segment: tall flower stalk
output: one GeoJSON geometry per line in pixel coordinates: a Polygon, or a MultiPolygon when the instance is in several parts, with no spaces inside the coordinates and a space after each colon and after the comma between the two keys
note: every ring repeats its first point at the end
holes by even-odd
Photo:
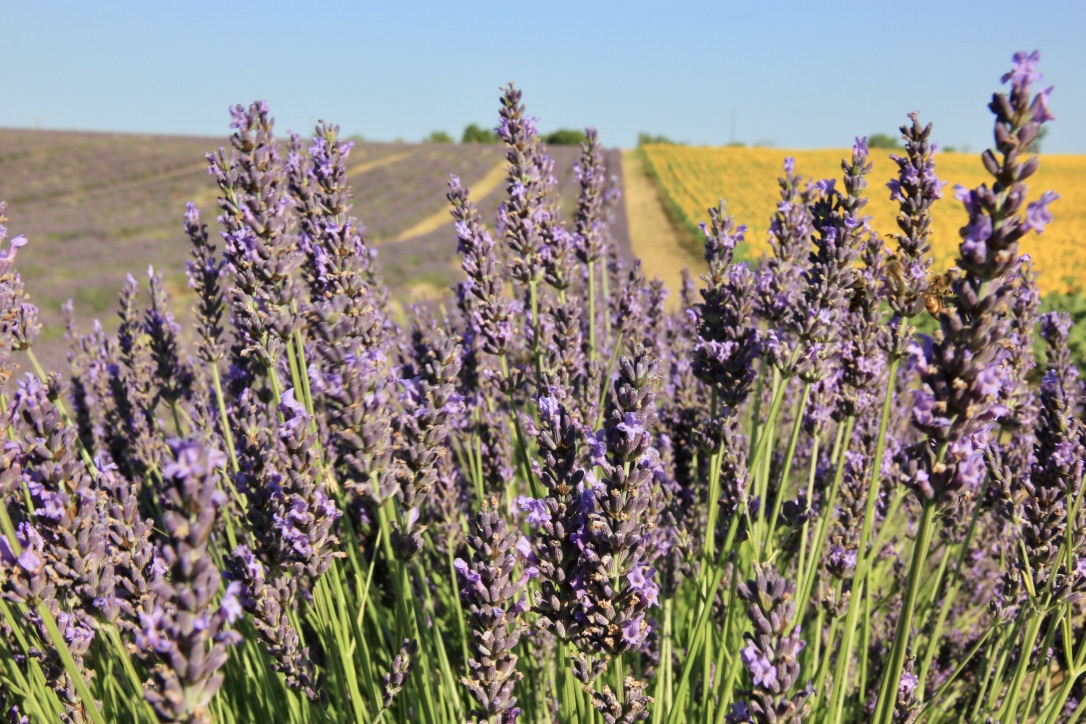
{"type": "MultiPolygon", "coordinates": [[[[890,661],[881,686],[877,721],[889,722],[893,713],[888,698],[898,690],[916,598],[937,510],[955,505],[959,493],[978,489],[984,471],[983,448],[992,423],[1004,413],[1000,403],[1005,352],[999,342],[1005,335],[1007,321],[998,312],[1013,292],[1003,281],[1018,265],[1018,242],[1030,231],[1042,232],[1050,216],[1047,206],[1056,196],[1047,191],[1039,201],[1027,203],[1024,179],[1035,173],[1038,157],[1026,157],[1042,125],[1053,118],[1047,107],[1050,88],[1033,94],[1032,86],[1042,80],[1035,68],[1039,55],[1017,53],[1012,70],[1001,79],[1011,84],[1010,94],[996,93],[989,106],[995,116],[995,148],[982,153],[982,161],[995,180],[990,188],[985,183],[973,190],[958,187],[956,197],[964,204],[970,218],[961,231],[959,270],[951,284],[954,303],[941,310],[939,335],[912,346],[911,354],[921,379],[921,388],[915,393],[913,424],[927,438],[906,450],[906,475],[923,508],[905,595],[890,661]]],[[[1025,651],[1034,645],[1027,631],[1025,651]]]]}

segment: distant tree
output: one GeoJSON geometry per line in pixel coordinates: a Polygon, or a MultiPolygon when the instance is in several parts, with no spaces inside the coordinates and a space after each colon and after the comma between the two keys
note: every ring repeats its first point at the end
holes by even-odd
{"type": "Polygon", "coordinates": [[[900,139],[890,135],[882,133],[876,133],[868,136],[867,141],[868,148],[887,149],[901,149],[900,139]]]}
{"type": "Polygon", "coordinates": [[[424,142],[433,143],[451,144],[455,142],[455,140],[451,135],[444,131],[433,131],[428,137],[424,139],[424,142]]]}
{"type": "Polygon", "coordinates": [[[681,145],[663,135],[655,135],[644,132],[638,133],[638,146],[642,146],[652,144],[681,145]]]}
{"type": "Polygon", "coordinates": [[[578,145],[587,140],[583,130],[569,129],[560,129],[544,136],[544,141],[550,145],[578,145]]]}
{"type": "Polygon", "coordinates": [[[461,139],[462,144],[473,143],[494,144],[499,142],[497,135],[491,130],[485,129],[474,123],[472,123],[465,128],[461,139]]]}
{"type": "Polygon", "coordinates": [[[744,148],[748,145],[745,142],[739,141],[728,142],[727,147],[740,148],[744,148]]]}

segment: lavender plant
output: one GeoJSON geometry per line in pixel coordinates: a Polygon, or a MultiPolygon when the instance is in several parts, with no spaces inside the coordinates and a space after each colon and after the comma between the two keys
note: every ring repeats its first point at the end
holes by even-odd
{"type": "Polygon", "coordinates": [[[207,157],[218,189],[220,246],[191,203],[183,212],[195,309],[193,330],[181,325],[160,268],[120,289],[117,332],[68,325],[69,370],[47,373],[33,357],[38,313],[15,266],[21,235],[0,254],[0,712],[9,721],[543,722],[1070,721],[1082,715],[1086,669],[1086,398],[1068,349],[1070,319],[1040,311],[1035,272],[1020,250],[1024,238],[1054,222],[1054,191],[1031,196],[1026,184],[1041,162],[1030,150],[1051,114],[1035,54],[1019,53],[992,102],[995,147],[980,158],[992,181],[956,194],[966,207],[956,268],[932,273],[930,212],[943,195],[933,126],[909,115],[888,196],[900,206],[895,229],[875,229],[864,211],[873,169],[866,141],[857,138],[837,177],[811,183],[786,159],[766,259],[750,260],[738,249],[748,231],[720,205],[707,211],[701,289],[688,274],[673,311],[665,287],[625,254],[609,229],[619,194],[597,133],[589,128],[576,169],[562,175],[514,86],[502,88],[497,132],[509,166],[495,219],[455,175],[446,189],[463,274],[447,303],[400,309],[383,284],[381,260],[353,206],[347,163],[353,148],[330,123],[277,141],[267,103],[231,107],[230,145],[207,157]],[[564,219],[557,203],[560,177],[575,183],[576,208],[564,219]],[[937,318],[935,334],[918,335],[922,314],[937,318]]]}

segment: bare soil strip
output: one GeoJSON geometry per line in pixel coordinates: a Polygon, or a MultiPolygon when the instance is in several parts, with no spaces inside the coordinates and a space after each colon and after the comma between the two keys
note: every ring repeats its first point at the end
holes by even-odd
{"type": "Polygon", "coordinates": [[[658,191],[653,182],[646,174],[641,156],[634,150],[622,150],[622,184],[625,198],[630,240],[634,255],[641,259],[646,277],[658,277],[665,283],[670,291],[667,304],[673,309],[679,302],[683,269],[688,268],[695,274],[700,273],[703,264],[700,259],[694,258],[682,245],[682,233],[668,217],[658,191]]]}
{"type": "MultiPolygon", "coordinates": [[[[443,209],[421,220],[389,241],[393,242],[399,242],[433,232],[452,222],[448,207],[443,209]]],[[[486,197],[498,188],[506,178],[508,165],[504,160],[493,168],[481,179],[470,186],[471,198],[477,202],[486,197]]]]}
{"type": "Polygon", "coordinates": [[[348,170],[347,175],[348,178],[354,178],[360,175],[377,168],[394,163],[410,155],[413,151],[402,151],[404,152],[393,153],[369,162],[363,163],[355,167],[348,170]]]}

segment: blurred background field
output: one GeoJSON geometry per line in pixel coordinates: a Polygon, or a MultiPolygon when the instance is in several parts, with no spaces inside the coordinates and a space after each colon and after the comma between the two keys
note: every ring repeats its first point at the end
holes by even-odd
{"type": "MultiPolygon", "coordinates": [[[[692,245],[697,239],[697,224],[706,219],[706,209],[724,198],[729,213],[748,226],[749,249],[756,256],[768,251],[768,223],[778,201],[777,182],[785,156],[795,157],[797,174],[815,179],[841,178],[841,159],[850,156],[850,150],[785,150],[770,148],[701,147],[653,144],[642,147],[646,169],[658,183],[659,190],[675,217],[689,230],[692,245]]],[[[1041,236],[1032,236],[1022,245],[1039,269],[1041,293],[1080,293],[1086,283],[1086,186],[1086,155],[1042,155],[1039,173],[1027,180],[1032,201],[1046,190],[1056,190],[1062,197],[1050,207],[1056,219],[1041,236]]],[[[952,266],[960,239],[958,231],[967,218],[962,204],[953,197],[956,183],[971,188],[990,179],[976,153],[936,153],[936,171],[940,179],[949,183],[933,211],[933,249],[937,270],[952,266]]],[[[870,202],[864,211],[873,217],[872,227],[885,236],[897,231],[898,202],[891,201],[886,183],[897,176],[897,166],[890,157],[895,151],[872,148],[873,167],[867,191],[870,202]]]]}
{"type": "MultiPolygon", "coordinates": [[[[19,252],[18,267],[34,300],[39,305],[43,330],[39,353],[47,363],[62,362],[65,348],[62,305],[71,298],[76,318],[85,330],[94,318],[113,328],[117,296],[126,274],[141,275],[150,264],[163,272],[179,315],[184,319],[190,300],[184,266],[190,250],[181,225],[186,202],[195,201],[214,235],[217,191],[203,156],[226,141],[216,138],[0,129],[0,199],[7,201],[10,233],[26,235],[31,242],[19,252]]],[[[355,214],[379,249],[379,267],[400,306],[441,297],[461,277],[454,233],[445,194],[450,174],[456,174],[470,187],[485,219],[494,219],[503,190],[505,164],[502,146],[483,144],[357,142],[349,158],[349,174],[355,197],[355,214]]],[[[574,209],[578,189],[572,170],[581,150],[575,145],[551,147],[563,209],[574,209]]],[[[624,255],[629,250],[625,210],[620,204],[613,232],[624,255]]],[[[619,151],[610,151],[605,159],[615,175],[620,173],[619,151]]]]}
{"type": "MultiPolygon", "coordinates": [[[[19,268],[40,310],[44,327],[40,351],[48,364],[62,362],[65,350],[62,305],[71,298],[79,324],[84,328],[95,318],[112,329],[117,295],[126,273],[142,273],[150,264],[163,271],[180,317],[185,318],[191,300],[184,271],[189,248],[180,223],[186,201],[195,200],[213,231],[216,191],[202,157],[225,141],[217,138],[0,129],[0,199],[8,201],[11,233],[27,235],[31,243],[19,253],[19,268]]],[[[642,258],[646,276],[660,278],[673,290],[668,303],[675,305],[683,268],[699,273],[702,264],[698,223],[707,219],[706,209],[723,197],[730,213],[747,226],[750,255],[768,251],[767,234],[784,157],[795,156],[797,172],[815,179],[839,176],[844,150],[800,150],[648,144],[637,149],[607,152],[608,171],[619,177],[624,192],[613,230],[622,255],[642,258]]],[[[438,300],[462,277],[445,192],[449,174],[457,174],[473,191],[485,219],[494,220],[503,189],[505,164],[502,147],[485,143],[394,143],[358,142],[349,159],[356,205],[354,211],[378,246],[380,268],[399,306],[438,300]]],[[[1056,221],[1024,247],[1039,267],[1047,304],[1086,319],[1082,293],[1086,278],[1086,196],[1086,155],[1043,155],[1040,172],[1029,181],[1032,199],[1051,188],[1062,196],[1052,207],[1056,221]]],[[[935,252],[938,266],[951,265],[965,213],[952,191],[952,184],[974,185],[986,179],[977,153],[938,153],[937,173],[950,184],[935,211],[935,252]]],[[[874,227],[884,234],[895,231],[895,207],[884,184],[897,174],[889,150],[875,149],[868,191],[874,227]]],[[[578,145],[551,145],[563,209],[573,209],[578,191],[572,168],[579,155],[578,145]]]]}

